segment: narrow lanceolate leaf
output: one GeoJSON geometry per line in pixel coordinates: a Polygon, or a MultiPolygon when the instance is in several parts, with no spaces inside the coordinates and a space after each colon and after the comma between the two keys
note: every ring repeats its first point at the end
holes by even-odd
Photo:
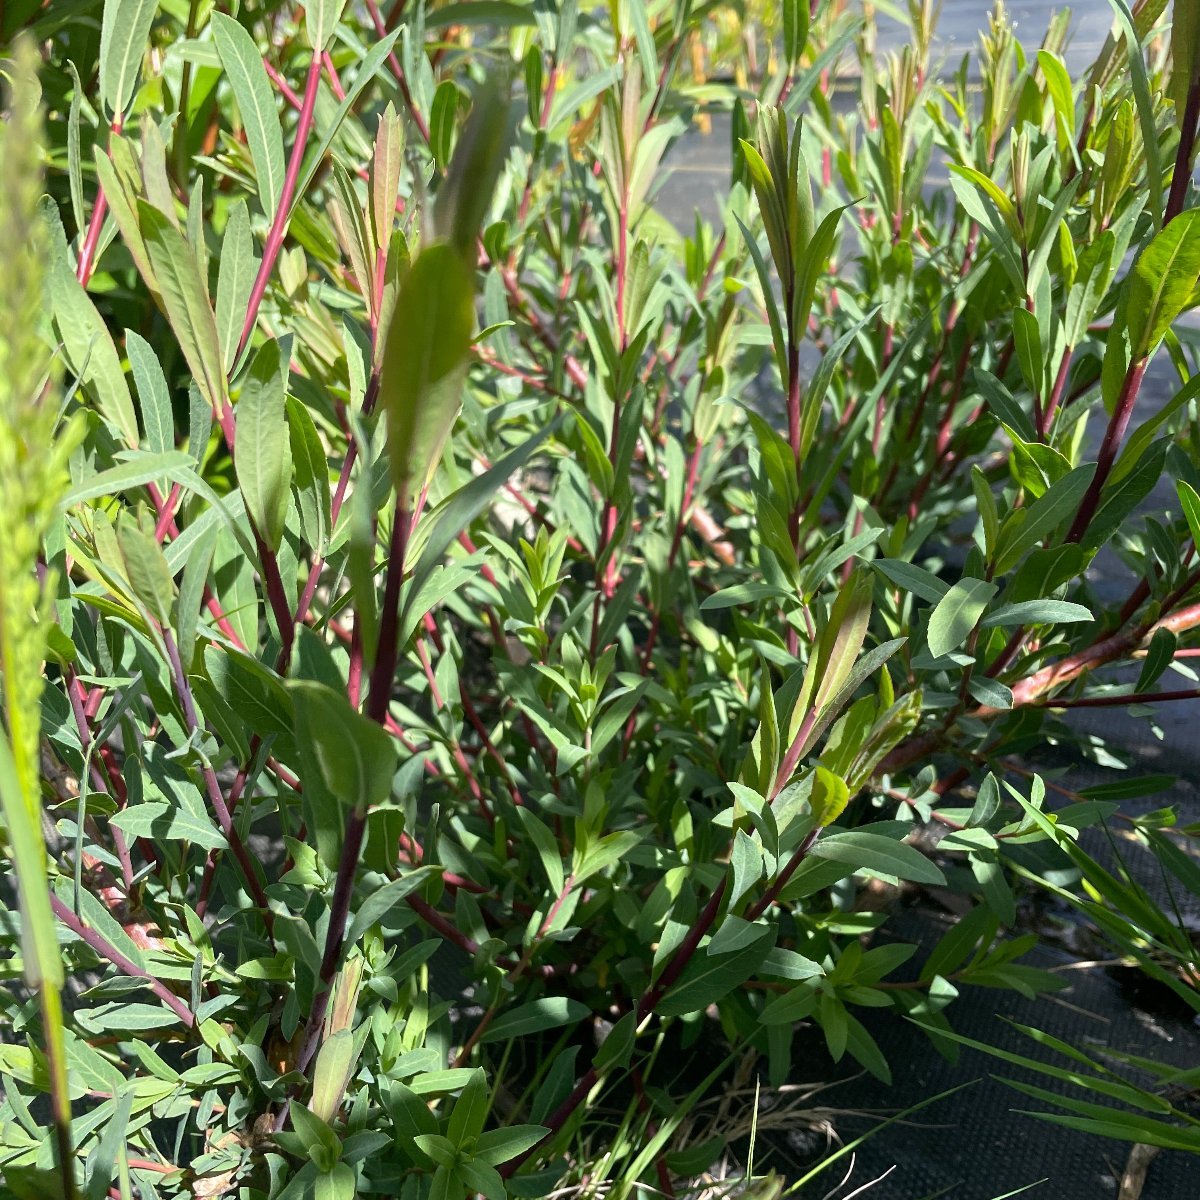
{"type": "Polygon", "coordinates": [[[980,623],[983,628],[998,626],[1018,626],[1026,624],[1091,622],[1094,618],[1090,610],[1077,603],[1051,599],[1036,599],[1002,606],[986,616],[980,623]]]}
{"type": "Polygon", "coordinates": [[[139,438],[136,417],[128,386],[113,339],[95,306],[65,260],[57,260],[49,272],[49,285],[51,306],[66,363],[93,396],[101,414],[119,433],[129,447],[136,448],[139,438]]]}
{"type": "Polygon", "coordinates": [[[1134,358],[1139,361],[1153,351],[1178,317],[1191,306],[1200,276],[1200,210],[1190,209],[1181,214],[1155,236],[1136,261],[1130,275],[1127,322],[1134,358]]]}
{"type": "Polygon", "coordinates": [[[930,617],[928,633],[928,644],[931,655],[940,657],[961,646],[982,615],[988,603],[998,590],[995,584],[982,580],[967,578],[956,583],[938,603],[930,617]]]}
{"type": "Polygon", "coordinates": [[[133,330],[126,330],[126,349],[136,384],[145,438],[145,449],[152,453],[166,453],[174,448],[174,421],[168,385],[157,357],[148,342],[133,330]]]}
{"type": "Polygon", "coordinates": [[[305,6],[306,31],[311,47],[315,50],[326,50],[331,41],[337,24],[346,6],[347,0],[310,0],[305,6]]]}
{"type": "Polygon", "coordinates": [[[840,591],[831,609],[829,621],[821,636],[818,652],[811,661],[796,711],[798,715],[808,696],[812,694],[812,708],[819,713],[836,696],[851,672],[864,641],[870,616],[873,586],[872,576],[866,571],[855,574],[851,584],[840,591]]]}
{"type": "Polygon", "coordinates": [[[271,550],[277,550],[282,539],[288,506],[292,473],[291,441],[286,410],[287,361],[281,354],[279,341],[268,341],[259,349],[244,380],[237,406],[237,435],[235,463],[239,487],[255,528],[271,550]]]}
{"type": "Polygon", "coordinates": [[[1193,541],[1196,546],[1200,548],[1200,496],[1186,481],[1179,481],[1177,485],[1178,494],[1193,541]]]}
{"type": "Polygon", "coordinates": [[[131,837],[186,841],[205,849],[224,849],[227,845],[224,835],[207,819],[183,807],[177,807],[165,801],[154,800],[132,805],[110,818],[110,822],[131,837]]]}
{"type": "Polygon", "coordinates": [[[784,50],[789,66],[794,68],[799,62],[806,44],[811,12],[810,7],[806,0],[784,0],[781,6],[782,15],[784,50]]]}
{"type": "Polygon", "coordinates": [[[856,830],[828,834],[814,845],[812,853],[816,856],[896,878],[937,886],[945,884],[945,877],[939,868],[918,850],[907,844],[879,834],[856,830]]]}
{"type": "Polygon", "coordinates": [[[226,382],[215,318],[195,256],[182,234],[167,218],[145,202],[138,201],[139,223],[153,269],[160,288],[167,317],[200,392],[216,412],[222,412],[226,396],[226,382]]]}
{"type": "Polygon", "coordinates": [[[1085,463],[1057,481],[1038,499],[1026,509],[1019,509],[1009,514],[1002,523],[997,541],[996,573],[1005,573],[1028,552],[1075,514],[1095,472],[1095,464],[1085,463]]]}
{"type": "Polygon", "coordinates": [[[125,576],[136,597],[160,625],[169,625],[175,594],[175,584],[160,545],[154,535],[153,522],[143,509],[136,518],[130,509],[122,511],[116,530],[117,541],[123,562],[125,576]]]}
{"type": "Polygon", "coordinates": [[[370,198],[372,226],[376,249],[388,247],[395,216],[395,206],[399,191],[404,145],[404,126],[390,101],[379,120],[370,173],[370,198]]]}
{"type": "Polygon", "coordinates": [[[514,131],[513,110],[506,85],[500,84],[498,75],[493,75],[477,95],[450,162],[445,182],[438,192],[434,216],[439,235],[450,240],[464,257],[470,258],[484,217],[487,212],[514,131]]]}
{"type": "Polygon", "coordinates": [[[458,251],[448,243],[436,243],[421,251],[403,282],[386,341],[380,393],[387,416],[389,453],[395,489],[407,503],[415,499],[431,478],[459,410],[474,320],[472,272],[458,251]]]}
{"type": "Polygon", "coordinates": [[[263,63],[262,56],[249,33],[233,18],[214,11],[211,19],[214,41],[236,101],[257,177],[259,199],[268,221],[274,219],[282,192],[285,172],[285,161],[282,131],[273,91],[263,63]]]}
{"type": "Polygon", "coordinates": [[[156,303],[159,298],[159,288],[138,223],[135,207],[135,198],[123,175],[119,173],[114,161],[132,154],[124,140],[114,135],[109,143],[114,159],[109,159],[100,146],[93,147],[93,159],[99,183],[121,235],[122,240],[156,303]]]}
{"type": "Polygon", "coordinates": [[[1177,124],[1183,127],[1188,92],[1192,82],[1200,73],[1200,6],[1181,0],[1177,0],[1173,7],[1171,48],[1172,66],[1167,92],[1174,104],[1177,124]]]}
{"type": "Polygon", "coordinates": [[[150,28],[158,6],[158,0],[105,0],[101,28],[100,63],[100,89],[103,100],[114,115],[123,115],[128,107],[147,48],[150,28]]]}
{"type": "Polygon", "coordinates": [[[511,1038],[537,1033],[581,1021],[588,1015],[589,1010],[582,1002],[564,997],[545,997],[518,1006],[504,1013],[494,1021],[480,1040],[484,1043],[506,1041],[511,1038]]]}
{"type": "Polygon", "coordinates": [[[680,1016],[702,1011],[728,994],[758,971],[774,946],[775,930],[764,927],[758,937],[743,948],[732,953],[715,956],[705,955],[696,957],[682,974],[678,982],[656,1006],[658,1016],[680,1016]]]}
{"type": "Polygon", "coordinates": [[[331,503],[328,459],[312,419],[303,403],[290,397],[286,400],[292,462],[294,466],[293,485],[297,499],[302,534],[312,549],[324,554],[329,536],[331,520],[331,503]]]}
{"type": "Polygon", "coordinates": [[[231,208],[222,240],[218,273],[215,314],[222,357],[227,373],[235,368],[234,358],[259,263],[251,233],[249,212],[245,200],[238,200],[231,208]]]}

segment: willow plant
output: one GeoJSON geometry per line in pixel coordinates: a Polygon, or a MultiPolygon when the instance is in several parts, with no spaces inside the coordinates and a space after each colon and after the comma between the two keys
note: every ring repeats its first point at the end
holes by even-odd
{"type": "MultiPolygon", "coordinates": [[[[238,6],[85,0],[3,7],[0,36],[37,46],[49,143],[39,152],[31,89],[17,87],[4,131],[0,224],[6,268],[1,395],[4,875],[21,893],[0,1000],[0,1056],[0,1166],[14,1195],[289,1197],[546,1195],[563,1185],[671,1191],[724,1155],[726,1134],[689,1118],[747,1054],[772,1086],[788,1081],[797,1024],[816,1023],[831,1057],[892,1078],[863,1009],[911,1017],[952,1057],[955,996],[975,985],[1032,994],[1061,981],[1027,965],[1016,900],[1034,877],[1065,887],[1081,830],[1121,818],[1109,791],[1062,798],[1026,759],[1050,740],[1114,763],[1069,720],[1075,707],[1125,705],[1144,715],[1195,696],[1200,466],[1195,339],[1180,318],[1197,304],[1200,240],[1191,176],[1200,111],[1200,53],[1191,6],[1114,0],[1114,30],[1085,78],[1067,72],[1062,18],[1026,47],[998,3],[975,55],[952,74],[934,59],[934,3],[911,1],[909,44],[880,56],[871,6],[833,0],[766,5],[246,1],[238,6]],[[730,134],[719,220],[671,224],[660,191],[678,141],[730,134]],[[864,889],[957,894],[958,921],[927,957],[896,936],[864,889]],[[1129,596],[1111,602],[1089,575],[1102,550],[1129,568],[1129,596]],[[715,1071],[687,1052],[703,1040],[719,1048],[715,1071]],[[58,1139],[41,1130],[49,1092],[58,1139]]],[[[1162,785],[1122,779],[1122,799],[1162,785]]]]}

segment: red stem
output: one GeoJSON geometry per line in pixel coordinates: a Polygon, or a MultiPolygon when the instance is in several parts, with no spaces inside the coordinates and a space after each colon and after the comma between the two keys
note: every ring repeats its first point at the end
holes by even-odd
{"type": "Polygon", "coordinates": [[[295,138],[275,216],[265,242],[262,262],[252,288],[235,361],[239,359],[248,344],[256,322],[257,314],[280,253],[289,222],[305,151],[313,125],[313,117],[323,65],[322,52],[314,50],[310,63],[295,138]]]}
{"type": "Polygon", "coordinates": [[[1102,489],[1112,469],[1133,410],[1149,360],[1144,358],[1130,365],[1104,437],[1098,457],[1097,468],[1066,539],[1069,543],[1079,543],[1085,534],[1098,507],[1102,489]]]}
{"type": "Polygon", "coordinates": [[[1164,218],[1164,226],[1182,212],[1188,185],[1191,180],[1197,128],[1200,117],[1200,63],[1192,68],[1198,72],[1192,81],[1188,91],[1172,183],[1164,218]]]}
{"type": "Polygon", "coordinates": [[[195,1019],[188,1006],[161,981],[123,955],[97,931],[83,923],[69,907],[52,892],[50,896],[51,906],[57,918],[94,950],[124,974],[131,977],[145,980],[149,988],[172,1010],[189,1029],[193,1027],[195,1019]]]}
{"type": "MultiPolygon", "coordinates": [[[[428,124],[416,106],[400,63],[393,50],[389,52],[387,59],[399,86],[406,107],[423,141],[429,143],[430,133],[428,124]]],[[[388,27],[382,18],[375,0],[365,0],[366,8],[377,35],[381,40],[388,35],[388,27]]]]}

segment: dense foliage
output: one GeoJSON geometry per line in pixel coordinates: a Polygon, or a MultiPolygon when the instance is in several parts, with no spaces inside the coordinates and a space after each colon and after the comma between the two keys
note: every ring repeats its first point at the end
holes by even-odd
{"type": "MultiPolygon", "coordinates": [[[[1046,741],[1070,742],[1072,706],[1162,704],[1197,693],[1188,661],[1200,623],[1200,367],[1181,316],[1198,302],[1200,214],[1190,182],[1200,104],[1200,21],[1191,5],[1114,0],[1114,31],[1086,79],[1069,78],[1059,18],[1038,48],[1020,45],[1000,4],[975,54],[943,81],[930,60],[934,3],[908,0],[912,37],[899,54],[877,56],[870,6],[844,1],[438,3],[31,0],[2,8],[12,87],[0,175],[0,242],[8,277],[0,310],[0,633],[5,721],[0,747],[6,886],[21,905],[3,924],[0,1167],[18,1195],[539,1197],[562,1185],[663,1190],[712,1166],[732,1130],[685,1119],[735,1057],[761,1054],[764,1084],[786,1081],[796,1023],[817,1021],[835,1061],[847,1055],[886,1082],[890,1067],[858,1014],[891,1006],[953,1055],[953,998],[968,985],[1033,992],[1057,981],[1023,964],[1013,877],[1046,878],[1199,1009],[1194,944],[1173,920],[1076,846],[1138,783],[1064,799],[1016,760],[1046,741]],[[733,129],[721,223],[679,233],[654,206],[672,144],[689,130],[733,129]],[[967,911],[919,969],[864,888],[940,886],[967,911]],[[1132,590],[1113,604],[1088,581],[1098,554],[1127,563],[1132,590]],[[679,1047],[721,1047],[681,1078],[679,1047]],[[1172,398],[1139,404],[1151,363],[1172,398]]],[[[1197,1120],[1135,1088],[1133,1140],[1197,1147],[1197,1120]]],[[[1196,871],[1158,815],[1124,822],[1195,889],[1196,871]]]]}

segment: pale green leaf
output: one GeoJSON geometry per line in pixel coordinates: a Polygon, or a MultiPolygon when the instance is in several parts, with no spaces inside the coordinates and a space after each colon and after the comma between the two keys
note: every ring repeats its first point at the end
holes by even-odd
{"type": "MultiPolygon", "coordinates": [[[[282,194],[285,174],[285,160],[282,131],[274,93],[263,63],[262,55],[250,34],[235,19],[215,11],[211,18],[214,42],[236,100],[256,174],[260,202],[268,220],[274,220],[282,194]]],[[[305,9],[309,13],[319,5],[310,5],[305,9]]]]}
{"type": "Polygon", "coordinates": [[[237,439],[234,459],[239,486],[255,528],[271,551],[278,549],[282,539],[288,507],[292,474],[292,451],[285,403],[288,362],[281,352],[279,342],[272,340],[263,344],[252,361],[242,385],[237,405],[237,439]]]}
{"type": "Polygon", "coordinates": [[[150,27],[158,7],[158,0],[105,0],[101,25],[100,58],[100,90],[102,98],[114,116],[123,116],[128,107],[148,45],[150,27]]]}
{"type": "Polygon", "coordinates": [[[960,647],[978,621],[998,589],[995,584],[977,579],[965,578],[956,583],[938,603],[930,617],[928,632],[928,644],[931,655],[940,657],[960,647]]]}

